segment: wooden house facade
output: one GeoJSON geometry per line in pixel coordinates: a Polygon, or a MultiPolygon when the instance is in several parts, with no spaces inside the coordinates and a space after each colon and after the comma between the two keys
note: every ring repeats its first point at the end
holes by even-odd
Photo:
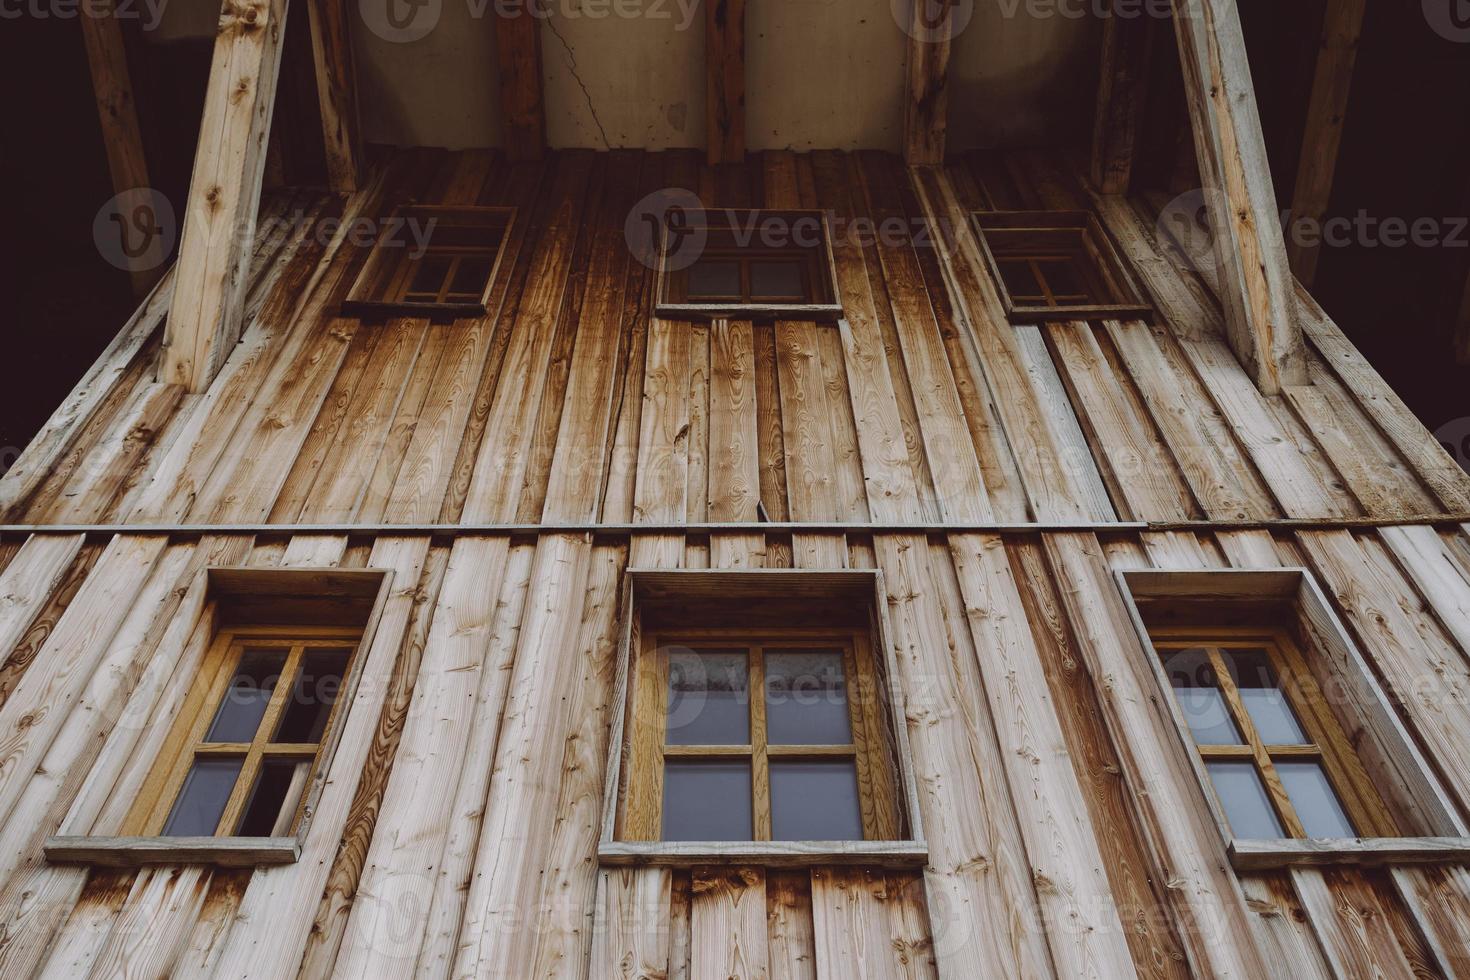
{"type": "MultiPolygon", "coordinates": [[[[356,162],[352,190],[257,189],[263,165],[201,144],[199,165],[219,168],[222,211],[260,212],[253,233],[219,244],[186,228],[183,254],[0,486],[0,975],[280,977],[1470,977],[1470,481],[1286,270],[1262,225],[1249,112],[1201,96],[1231,57],[1228,2],[1176,2],[1211,13],[1179,28],[1202,171],[1226,202],[1202,262],[1166,193],[1106,187],[1086,155],[1060,151],[954,152],[926,162],[924,106],[915,95],[907,153],[752,150],[712,128],[736,156],[673,150],[379,150],[356,162]],[[722,748],[756,776],[754,828],[742,839],[671,838],[674,785],[675,741],[658,738],[668,683],[649,663],[656,633],[707,628],[763,635],[750,735],[722,748]],[[631,249],[641,205],[672,187],[711,212],[822,214],[827,310],[673,310],[665,266],[631,249]],[[809,756],[857,758],[863,825],[844,842],[792,839],[765,795],[800,791],[762,701],[777,647],[850,630],[846,696],[856,704],[850,747],[809,756]],[[378,255],[384,218],[407,206],[502,213],[481,312],[353,311],[360,291],[381,296],[397,275],[378,255]],[[1082,214],[1141,309],[1101,316],[1017,317],[1023,298],[986,214],[1082,214]],[[314,729],[214,737],[255,648],[278,649],[286,674],[340,646],[335,693],[314,729]],[[1271,672],[1302,732],[1274,741],[1238,665],[1202,685],[1238,737],[1205,738],[1195,688],[1170,673],[1171,650],[1205,650],[1216,667],[1246,649],[1273,650],[1271,672]],[[176,832],[188,787],[230,764],[219,831],[176,832]],[[1278,833],[1248,833],[1243,789],[1224,775],[1263,775],[1278,833]],[[1300,794],[1291,765],[1328,773],[1337,809],[1300,794]],[[279,769],[278,811],[258,822],[256,801],[279,769]]],[[[264,686],[266,718],[290,717],[289,680],[264,686]]]]}

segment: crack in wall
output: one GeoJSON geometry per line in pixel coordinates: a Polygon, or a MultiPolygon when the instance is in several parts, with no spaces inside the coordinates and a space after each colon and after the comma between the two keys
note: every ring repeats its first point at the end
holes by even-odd
{"type": "Polygon", "coordinates": [[[574,52],[567,40],[557,27],[553,17],[546,17],[546,25],[561,43],[566,52],[568,68],[573,78],[583,93],[589,112],[600,134],[606,149],[611,150],[610,141],[597,113],[589,90],[579,73],[574,52]]]}

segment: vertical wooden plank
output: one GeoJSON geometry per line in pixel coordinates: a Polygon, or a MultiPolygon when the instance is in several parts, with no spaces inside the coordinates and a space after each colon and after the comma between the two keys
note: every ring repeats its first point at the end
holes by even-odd
{"type": "Polygon", "coordinates": [[[1010,748],[1001,758],[1028,858],[1054,963],[1063,977],[1096,971],[1103,976],[1125,976],[1134,968],[1106,874],[1089,811],[1070,761],[1070,754],[1006,556],[1004,544],[998,536],[950,535],[949,546],[978,660],[980,677],[1000,744],[1010,748]]]}
{"type": "Polygon", "coordinates": [[[545,110],[540,25],[543,18],[535,14],[530,3],[521,0],[496,9],[496,48],[504,147],[510,160],[539,160],[545,149],[545,110]]]}
{"type": "Polygon", "coordinates": [[[707,159],[709,164],[738,163],[744,160],[746,150],[745,123],[745,0],[710,0],[705,6],[705,24],[707,159]]]}
{"type": "Polygon", "coordinates": [[[1324,953],[1336,976],[1342,978],[1372,976],[1392,980],[1409,980],[1416,975],[1392,931],[1388,917],[1372,890],[1361,879],[1362,871],[1356,870],[1297,868],[1290,872],[1292,882],[1324,953]]]}
{"type": "Polygon", "coordinates": [[[770,977],[766,906],[765,871],[757,868],[694,868],[691,874],[691,980],[765,980],[770,977]]]}
{"type": "Polygon", "coordinates": [[[1098,91],[1092,133],[1090,178],[1094,187],[1102,194],[1126,194],[1131,186],[1140,120],[1144,112],[1154,44],[1154,17],[1121,17],[1116,4],[1103,19],[1103,32],[1098,91]]]}
{"type": "Polygon", "coordinates": [[[251,0],[223,7],[219,21],[189,195],[184,214],[176,284],[166,328],[159,380],[199,393],[209,386],[242,330],[247,272],[265,163],[265,146],[274,104],[287,6],[286,0],[251,0]]]}
{"type": "Polygon", "coordinates": [[[1409,918],[1420,930],[1446,976],[1457,978],[1470,977],[1470,872],[1462,866],[1440,867],[1397,867],[1389,872],[1392,882],[1409,918]]]}
{"type": "Polygon", "coordinates": [[[931,165],[944,163],[948,117],[948,70],[954,25],[953,4],[913,0],[894,7],[895,13],[908,15],[909,21],[903,25],[909,38],[904,107],[904,158],[909,165],[931,165]]]}
{"type": "Polygon", "coordinates": [[[810,872],[770,870],[767,874],[766,887],[769,959],[771,977],[792,980],[815,980],[817,974],[812,897],[812,878],[810,872]]]}
{"type": "Polygon", "coordinates": [[[1192,968],[1202,974],[1241,978],[1268,975],[1262,957],[1251,936],[1251,926],[1238,881],[1231,871],[1184,749],[1165,718],[1136,710],[1153,699],[1157,686],[1094,536],[1077,534],[1045,535],[1045,549],[1090,674],[1098,680],[1099,702],[1122,759],[1125,777],[1134,792],[1135,814],[1156,866],[1170,869],[1168,895],[1192,968]]]}
{"type": "Polygon", "coordinates": [[[1256,940],[1268,960],[1277,967],[1281,975],[1301,980],[1334,980],[1334,975],[1324,958],[1315,932],[1294,890],[1288,872],[1241,876],[1241,884],[1253,921],[1256,940]]]}
{"type": "Polygon", "coordinates": [[[350,34],[348,4],[343,0],[308,0],[307,7],[328,180],[331,190],[341,193],[352,193],[359,187],[362,151],[353,50],[350,34]]]}

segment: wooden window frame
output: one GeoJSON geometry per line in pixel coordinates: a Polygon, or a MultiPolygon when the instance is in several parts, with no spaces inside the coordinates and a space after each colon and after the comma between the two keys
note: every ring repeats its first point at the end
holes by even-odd
{"type": "Polygon", "coordinates": [[[687,266],[680,268],[674,262],[675,250],[668,247],[669,228],[662,228],[655,315],[669,319],[702,320],[727,318],[759,320],[837,321],[843,314],[838,288],[830,224],[825,211],[789,209],[713,209],[693,213],[690,225],[720,239],[735,234],[727,229],[753,228],[768,218],[785,219],[792,223],[816,221],[821,231],[821,242],[814,247],[751,245],[728,242],[707,243],[699,255],[736,262],[741,268],[742,296],[714,302],[690,302],[687,297],[687,266]],[[771,258],[798,259],[811,302],[784,302],[751,295],[750,266],[771,258]]]}
{"type": "MultiPolygon", "coordinates": [[[[364,671],[364,665],[392,586],[393,571],[385,569],[215,567],[206,570],[197,586],[206,591],[188,628],[198,651],[194,674],[177,714],[161,702],[153,706],[152,719],[169,727],[126,816],[115,826],[98,826],[96,816],[70,813],[63,819],[60,832],[44,841],[44,854],[51,863],[128,868],[159,864],[206,864],[221,867],[254,867],[294,863],[299,858],[364,671]],[[165,837],[160,832],[237,664],[229,649],[238,640],[253,646],[286,640],[294,647],[350,647],[343,677],[320,741],[313,745],[313,757],[288,835],[266,837],[219,836],[165,837]],[[274,611],[281,621],[268,624],[261,620],[274,611]]],[[[295,675],[285,671],[249,750],[257,760],[263,758],[286,695],[294,686],[295,675]]],[[[254,775],[242,770],[221,826],[229,826],[253,788],[254,775]]],[[[238,751],[242,745],[210,747],[205,754],[238,751]]]]}
{"type": "Polygon", "coordinates": [[[604,865],[660,865],[680,867],[734,863],[780,867],[849,864],[912,868],[925,865],[928,852],[923,837],[892,648],[889,644],[880,573],[874,571],[808,572],[797,570],[631,570],[625,583],[612,752],[608,768],[599,857],[604,865]],[[750,698],[752,743],[740,746],[666,746],[668,648],[672,644],[714,648],[844,648],[853,741],[850,746],[769,746],[763,740],[764,686],[762,656],[752,652],[750,698]],[[762,755],[806,758],[836,754],[856,759],[864,841],[770,841],[768,786],[762,791],[762,755]],[[752,824],[757,839],[750,841],[661,841],[663,761],[669,757],[733,756],[752,759],[752,824]],[[696,626],[708,595],[774,606],[767,622],[696,626]],[[800,603],[868,609],[867,623],[786,625],[780,617],[791,615],[781,603],[794,595],[800,603]],[[645,617],[645,602],[672,603],[689,612],[673,623],[645,617]]]}
{"type": "Polygon", "coordinates": [[[1172,720],[1175,733],[1195,772],[1201,803],[1211,814],[1229,860],[1238,871],[1251,871],[1300,865],[1368,865],[1470,860],[1470,831],[1308,568],[1196,570],[1119,570],[1114,575],[1161,695],[1158,703],[1172,720]],[[1234,836],[1168,676],[1163,655],[1171,646],[1261,646],[1263,637],[1287,644],[1279,653],[1278,678],[1308,736],[1329,741],[1325,755],[1336,759],[1327,773],[1348,814],[1369,836],[1339,839],[1288,838],[1270,839],[1241,838],[1234,836]],[[1362,798],[1360,783],[1366,783],[1378,798],[1381,813],[1372,813],[1362,798]],[[1361,776],[1352,772],[1342,753],[1355,757],[1361,776]],[[1402,837],[1381,833],[1397,825],[1402,837]]]}
{"type": "Polygon", "coordinates": [[[405,205],[395,208],[383,223],[371,252],[342,305],[342,315],[377,321],[393,317],[416,317],[439,321],[486,316],[516,219],[516,208],[427,205],[405,205]],[[433,227],[471,228],[488,236],[498,236],[494,244],[435,246],[431,239],[424,252],[416,254],[407,228],[410,222],[434,223],[433,227]],[[448,255],[454,260],[440,287],[437,302],[406,299],[416,263],[430,255],[448,255]],[[471,255],[490,259],[488,277],[479,297],[475,300],[447,299],[456,264],[471,255]]]}
{"type": "Polygon", "coordinates": [[[1078,320],[1149,318],[1153,312],[1138,281],[1131,273],[1098,217],[1090,211],[975,211],[971,218],[987,269],[1012,323],[1021,324],[1078,320]],[[1055,261],[1058,255],[1074,260],[1078,276],[1094,295],[1081,301],[1072,296],[1061,302],[1055,298],[1044,274],[1036,269],[1036,263],[1055,261]],[[1001,261],[1027,260],[1031,265],[1043,290],[1042,303],[1013,295],[1001,272],[1001,261]]]}

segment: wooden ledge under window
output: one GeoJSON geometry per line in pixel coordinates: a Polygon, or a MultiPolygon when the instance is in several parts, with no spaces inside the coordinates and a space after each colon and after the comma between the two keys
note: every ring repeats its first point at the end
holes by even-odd
{"type": "Polygon", "coordinates": [[[699,321],[711,321],[717,319],[751,320],[755,322],[792,321],[826,323],[835,324],[843,318],[843,306],[832,304],[810,304],[794,305],[722,303],[658,303],[654,314],[663,319],[699,321]]]}
{"type": "Polygon", "coordinates": [[[1441,863],[1460,864],[1470,862],[1470,838],[1454,837],[1406,837],[1398,838],[1299,839],[1235,839],[1228,846],[1231,863],[1238,871],[1261,871],[1296,866],[1372,866],[1424,863],[1441,863]]]}
{"type": "Polygon", "coordinates": [[[720,865],[753,865],[771,868],[796,868],[842,866],[882,867],[900,869],[922,868],[928,863],[928,847],[925,841],[865,841],[770,842],[647,842],[603,841],[599,848],[599,861],[605,866],[651,866],[682,867],[720,865]]]}
{"type": "Polygon", "coordinates": [[[43,853],[50,863],[125,868],[132,868],[150,865],[202,864],[228,868],[245,868],[291,864],[299,860],[301,844],[297,837],[116,837],[59,836],[47,838],[43,853]]]}

